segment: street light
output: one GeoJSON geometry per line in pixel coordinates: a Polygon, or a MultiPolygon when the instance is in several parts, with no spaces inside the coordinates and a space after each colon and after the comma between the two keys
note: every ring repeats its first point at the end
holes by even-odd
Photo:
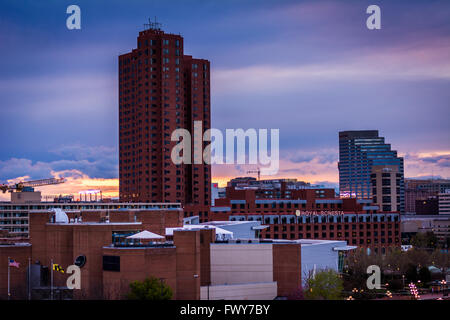
{"type": "Polygon", "coordinates": [[[444,295],[446,287],[446,280],[442,279],[444,280],[440,281],[442,288],[442,294],[444,298],[444,295]]]}

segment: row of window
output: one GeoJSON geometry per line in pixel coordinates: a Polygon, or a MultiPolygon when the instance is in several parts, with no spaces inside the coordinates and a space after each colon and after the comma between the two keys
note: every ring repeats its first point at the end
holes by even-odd
{"type": "MultiPolygon", "coordinates": [[[[288,208],[286,209],[295,208],[299,208],[306,209],[306,203],[289,203],[291,202],[285,203],[281,202],[281,203],[274,202],[270,204],[266,203],[262,204],[256,202],[255,207],[258,209],[262,208],[281,209],[288,208]]],[[[322,209],[332,208],[341,209],[343,204],[339,203],[323,203],[321,204],[317,203],[316,205],[315,203],[315,208],[319,209],[324,208],[322,209]]],[[[250,209],[249,203],[248,205],[247,203],[247,207],[243,204],[239,204],[239,208],[237,204],[232,204],[232,209],[250,209]]]]}
{"type": "Polygon", "coordinates": [[[290,233],[292,234],[282,234],[274,233],[273,235],[265,234],[263,238],[270,239],[288,239],[292,240],[301,239],[325,239],[329,240],[336,239],[343,239],[347,240],[349,244],[356,245],[363,245],[367,244],[369,245],[373,244],[398,243],[400,242],[397,236],[395,239],[389,238],[383,238],[365,239],[361,238],[357,239],[353,238],[349,238],[348,236],[343,237],[339,232],[335,238],[333,233],[329,235],[329,236],[323,232],[321,238],[318,233],[310,234],[312,233],[300,234],[301,233],[296,234],[290,233]]]}
{"type": "MultiPolygon", "coordinates": [[[[328,215],[324,214],[319,217],[317,216],[310,217],[312,216],[300,217],[301,218],[292,217],[280,217],[282,218],[274,217],[264,217],[264,224],[278,224],[280,220],[282,224],[290,223],[289,224],[303,223],[303,219],[307,223],[341,223],[374,222],[399,222],[399,215],[392,216],[390,215],[385,217],[384,215],[376,216],[365,216],[360,215],[356,216],[342,215],[328,215]]],[[[246,219],[243,217],[239,217],[231,216],[230,219],[232,221],[243,221],[246,219]]],[[[249,221],[254,221],[252,216],[248,216],[247,219],[249,221]]],[[[258,217],[254,219],[254,220],[258,221],[262,221],[262,217],[258,217]]]]}

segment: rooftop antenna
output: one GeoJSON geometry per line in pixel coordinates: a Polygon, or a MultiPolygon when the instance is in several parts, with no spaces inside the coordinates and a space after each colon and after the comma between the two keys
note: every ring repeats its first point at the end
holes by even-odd
{"type": "Polygon", "coordinates": [[[258,177],[258,181],[260,181],[260,177],[261,171],[259,167],[258,166],[257,170],[251,170],[247,171],[247,175],[249,173],[257,173],[258,177]]]}
{"type": "Polygon", "coordinates": [[[151,18],[148,19],[148,23],[145,23],[144,25],[144,29],[147,30],[151,29],[152,30],[156,30],[160,31],[162,26],[162,24],[158,22],[156,17],[155,15],[155,19],[153,23],[151,20],[151,18]]]}

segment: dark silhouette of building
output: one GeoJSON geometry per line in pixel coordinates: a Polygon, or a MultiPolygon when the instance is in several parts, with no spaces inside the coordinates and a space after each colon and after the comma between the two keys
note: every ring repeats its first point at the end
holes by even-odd
{"type": "Polygon", "coordinates": [[[416,213],[416,200],[424,200],[430,197],[436,197],[440,193],[444,193],[446,189],[450,189],[450,180],[440,179],[405,179],[405,213],[416,213]]]}
{"type": "Polygon", "coordinates": [[[438,215],[439,213],[439,201],[437,197],[428,197],[427,199],[424,199],[420,200],[418,198],[415,202],[415,211],[416,215],[438,215]]]}

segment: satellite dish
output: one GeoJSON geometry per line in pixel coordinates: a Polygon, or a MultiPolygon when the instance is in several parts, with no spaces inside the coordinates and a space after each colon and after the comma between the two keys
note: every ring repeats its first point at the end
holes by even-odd
{"type": "Polygon", "coordinates": [[[85,255],[81,255],[79,256],[75,259],[75,260],[74,264],[79,267],[80,267],[80,268],[84,266],[86,262],[86,257],[85,255]]]}

